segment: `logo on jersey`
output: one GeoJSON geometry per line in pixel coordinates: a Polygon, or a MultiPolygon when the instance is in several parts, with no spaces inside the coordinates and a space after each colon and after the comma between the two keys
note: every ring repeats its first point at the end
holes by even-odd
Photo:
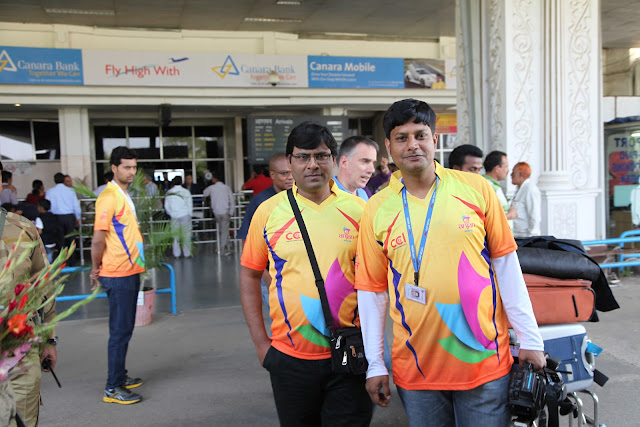
{"type": "Polygon", "coordinates": [[[401,235],[391,239],[390,242],[391,247],[395,249],[396,248],[403,246],[407,243],[407,239],[405,234],[404,231],[401,235]]]}
{"type": "Polygon", "coordinates": [[[352,242],[353,239],[355,239],[355,236],[351,234],[350,233],[351,229],[347,227],[343,227],[343,232],[339,234],[339,238],[343,239],[346,242],[352,242]]]}
{"type": "Polygon", "coordinates": [[[285,234],[285,239],[288,241],[298,241],[302,240],[302,236],[300,232],[298,231],[294,231],[296,232],[290,232],[285,234]]]}
{"type": "Polygon", "coordinates": [[[458,225],[458,229],[462,229],[466,232],[470,231],[475,227],[475,223],[471,222],[470,217],[463,214],[462,219],[462,223],[458,225]]]}

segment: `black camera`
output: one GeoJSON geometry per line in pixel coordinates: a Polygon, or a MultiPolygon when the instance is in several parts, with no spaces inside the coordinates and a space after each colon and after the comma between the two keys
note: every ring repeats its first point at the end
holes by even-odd
{"type": "MultiPolygon", "coordinates": [[[[542,374],[534,373],[532,364],[526,361],[521,369],[512,371],[509,385],[508,406],[513,416],[517,417],[513,425],[530,426],[535,419],[540,419],[542,425],[546,425],[547,415],[543,410],[546,406],[550,425],[558,425],[558,408],[568,406],[564,403],[566,399],[566,387],[557,370],[560,361],[551,357],[547,357],[547,367],[542,374]]],[[[572,408],[568,408],[570,413],[572,408]]]]}
{"type": "Polygon", "coordinates": [[[512,415],[524,420],[534,420],[539,417],[540,412],[544,405],[546,394],[544,377],[534,372],[531,363],[525,362],[521,369],[511,373],[509,388],[508,405],[512,415]]]}

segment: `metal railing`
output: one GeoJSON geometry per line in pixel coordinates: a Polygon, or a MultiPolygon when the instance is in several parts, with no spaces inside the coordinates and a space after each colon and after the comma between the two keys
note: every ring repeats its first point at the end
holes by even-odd
{"type": "Polygon", "coordinates": [[[640,252],[629,251],[630,248],[625,249],[625,244],[640,242],[640,229],[638,230],[629,230],[624,232],[617,238],[584,241],[582,242],[583,246],[604,245],[614,245],[615,248],[606,252],[606,255],[617,257],[617,262],[608,262],[606,261],[600,264],[600,267],[604,269],[609,268],[621,268],[635,266],[640,266],[640,252]]]}
{"type": "MultiPolygon", "coordinates": [[[[209,206],[202,194],[193,195],[194,212],[192,218],[192,240],[195,245],[212,243],[216,245],[217,253],[221,254],[219,230],[209,206]]],[[[79,227],[79,235],[77,245],[80,256],[80,262],[84,265],[86,260],[90,261],[91,238],[93,233],[93,226],[95,215],[95,198],[80,198],[82,212],[79,227]]],[[[251,190],[234,193],[235,205],[234,213],[230,223],[230,241],[238,251],[242,240],[236,238],[236,234],[242,223],[246,209],[252,195],[251,190]]],[[[162,215],[165,209],[159,208],[154,210],[149,222],[161,224],[171,222],[162,215]]]]}
{"type": "MultiPolygon", "coordinates": [[[[177,314],[177,305],[176,286],[175,271],[171,265],[167,263],[162,263],[162,265],[168,269],[170,276],[170,284],[169,288],[164,288],[156,289],[155,294],[163,294],[168,293],[171,297],[171,314],[177,314]]],[[[90,294],[79,294],[77,295],[69,295],[59,296],[56,298],[56,302],[74,301],[82,300],[92,295],[90,294]]],[[[72,273],[89,271],[90,267],[66,267],[62,270],[62,274],[67,274],[72,273]]],[[[107,294],[103,292],[94,297],[97,298],[106,298],[107,294]]]]}

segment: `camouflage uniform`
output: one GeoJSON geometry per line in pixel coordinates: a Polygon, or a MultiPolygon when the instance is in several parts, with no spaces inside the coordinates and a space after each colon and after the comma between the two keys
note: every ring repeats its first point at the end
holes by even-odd
{"type": "MultiPolygon", "coordinates": [[[[14,269],[14,278],[26,278],[32,276],[48,266],[46,251],[35,225],[29,220],[19,215],[7,213],[5,222],[0,241],[0,269],[6,264],[9,252],[14,243],[18,240],[22,230],[26,230],[27,237],[18,251],[26,250],[26,246],[34,240],[40,243],[34,248],[30,249],[33,253],[14,269]]],[[[27,426],[32,427],[38,424],[40,397],[41,372],[40,363],[40,346],[33,346],[22,360],[18,366],[23,366],[29,370],[10,381],[16,400],[16,410],[27,426]]],[[[49,321],[55,317],[55,302],[44,306],[43,321],[49,321]]]]}

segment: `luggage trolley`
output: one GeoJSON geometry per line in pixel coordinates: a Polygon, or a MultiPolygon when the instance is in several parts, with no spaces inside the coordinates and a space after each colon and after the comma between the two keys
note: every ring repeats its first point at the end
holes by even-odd
{"type": "MultiPolygon", "coordinates": [[[[596,393],[587,389],[594,384],[595,362],[595,355],[588,350],[589,341],[584,326],[576,323],[568,324],[539,326],[539,330],[544,342],[544,352],[561,361],[557,371],[563,371],[568,373],[559,373],[567,389],[567,397],[576,404],[578,414],[577,421],[577,427],[589,425],[598,427],[602,426],[598,420],[598,409],[599,401],[596,393]],[[583,402],[578,393],[585,394],[593,400],[593,416],[585,414],[583,402]]],[[[514,331],[509,329],[511,350],[515,358],[519,352],[519,345],[514,331]]],[[[573,416],[569,413],[569,425],[573,426],[573,416]]]]}

